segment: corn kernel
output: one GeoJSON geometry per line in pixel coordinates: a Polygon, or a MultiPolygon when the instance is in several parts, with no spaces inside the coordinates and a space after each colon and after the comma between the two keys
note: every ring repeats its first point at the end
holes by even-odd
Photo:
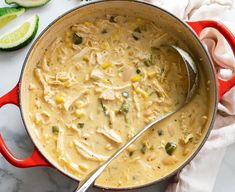
{"type": "Polygon", "coordinates": [[[114,33],[112,36],[113,40],[117,40],[120,39],[120,35],[118,33],[114,33]]]}
{"type": "Polygon", "coordinates": [[[35,122],[38,126],[39,125],[42,123],[42,119],[41,119],[36,116],[35,118],[35,122]]]}
{"type": "Polygon", "coordinates": [[[83,61],[87,63],[89,62],[89,59],[87,57],[83,57],[83,61]]]}
{"type": "Polygon", "coordinates": [[[111,48],[110,47],[108,43],[109,42],[105,42],[101,44],[101,49],[107,50],[111,48]]]}
{"type": "Polygon", "coordinates": [[[133,51],[129,51],[128,55],[131,56],[135,55],[134,54],[134,52],[133,51]]]}
{"type": "Polygon", "coordinates": [[[71,42],[70,38],[68,37],[67,36],[64,40],[65,43],[68,44],[71,42]]]}
{"type": "Polygon", "coordinates": [[[102,43],[100,46],[101,49],[106,49],[106,47],[105,43],[102,43]]]}
{"type": "Polygon", "coordinates": [[[69,143],[69,148],[73,148],[74,145],[72,141],[70,142],[69,143]]]}
{"type": "Polygon", "coordinates": [[[58,157],[58,158],[60,162],[60,163],[64,164],[68,164],[69,163],[68,160],[62,157],[58,157]]]}
{"type": "Polygon", "coordinates": [[[155,72],[151,71],[153,72],[148,72],[148,74],[147,74],[150,79],[153,79],[151,78],[156,77],[156,72],[155,72]]]}
{"type": "Polygon", "coordinates": [[[65,36],[70,36],[70,31],[66,31],[65,34],[65,36]]]}
{"type": "Polygon", "coordinates": [[[75,102],[75,106],[78,108],[79,108],[83,105],[83,101],[78,100],[75,102]]]}
{"type": "Polygon", "coordinates": [[[35,90],[36,88],[36,86],[32,83],[30,83],[29,86],[29,90],[35,90]]]}
{"type": "Polygon", "coordinates": [[[81,170],[85,172],[89,169],[87,165],[83,164],[80,164],[79,167],[81,170]]]}
{"type": "Polygon", "coordinates": [[[139,24],[138,21],[131,21],[129,22],[128,23],[128,27],[133,30],[138,27],[139,24]]]}
{"type": "Polygon", "coordinates": [[[137,18],[136,21],[140,23],[143,21],[141,18],[137,18]]]}
{"type": "Polygon", "coordinates": [[[95,88],[94,92],[95,90],[95,93],[99,93],[98,94],[102,92],[103,90],[100,88],[95,88]]]}
{"type": "Polygon", "coordinates": [[[65,100],[64,96],[60,95],[57,95],[55,98],[56,103],[59,104],[66,102],[65,101],[65,100]]]}
{"type": "Polygon", "coordinates": [[[85,115],[85,112],[83,110],[77,109],[75,112],[75,116],[78,118],[80,118],[85,115]]]}
{"type": "Polygon", "coordinates": [[[138,87],[136,90],[137,93],[141,94],[141,96],[145,99],[147,99],[149,96],[147,92],[142,89],[138,87]]]}
{"type": "Polygon", "coordinates": [[[94,25],[90,22],[85,22],[84,24],[87,26],[91,26],[94,25]]]}
{"type": "Polygon", "coordinates": [[[132,83],[133,82],[137,82],[141,80],[141,76],[140,75],[136,75],[132,77],[131,78],[132,83]]]}
{"type": "Polygon", "coordinates": [[[102,69],[106,69],[112,66],[112,63],[106,62],[108,63],[105,63],[101,64],[102,69]]]}
{"type": "Polygon", "coordinates": [[[71,83],[72,82],[68,81],[64,83],[64,86],[67,88],[71,87],[71,83]]]}
{"type": "Polygon", "coordinates": [[[105,84],[109,84],[111,82],[107,79],[103,79],[102,82],[105,84]]]}

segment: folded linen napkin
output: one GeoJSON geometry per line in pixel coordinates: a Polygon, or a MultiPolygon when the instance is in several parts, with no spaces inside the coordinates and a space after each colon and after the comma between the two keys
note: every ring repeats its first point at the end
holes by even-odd
{"type": "MultiPolygon", "coordinates": [[[[213,188],[219,168],[225,153],[227,146],[235,142],[235,87],[226,93],[219,104],[219,110],[214,127],[207,142],[205,144],[202,149],[198,154],[175,178],[174,183],[170,184],[165,192],[211,192],[213,188]]],[[[169,11],[184,20],[190,20],[192,21],[210,19],[217,20],[224,23],[235,35],[235,24],[234,20],[235,12],[235,1],[231,0],[181,0],[174,3],[168,0],[145,0],[151,3],[155,4],[169,11]]],[[[200,38],[211,55],[213,60],[219,69],[220,76],[226,79],[231,78],[235,69],[235,61],[234,56],[227,42],[219,32],[213,29],[207,29],[203,31],[200,38]]]]}

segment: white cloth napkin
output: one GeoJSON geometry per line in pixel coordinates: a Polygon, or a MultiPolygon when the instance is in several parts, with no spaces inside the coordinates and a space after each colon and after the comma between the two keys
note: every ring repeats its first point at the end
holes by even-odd
{"type": "MultiPolygon", "coordinates": [[[[219,104],[219,110],[214,127],[207,142],[205,144],[202,149],[198,154],[175,178],[174,183],[170,184],[165,192],[211,192],[213,188],[220,165],[225,153],[227,146],[235,142],[235,87],[226,93],[219,104]]],[[[231,0],[181,0],[176,2],[167,0],[145,0],[151,3],[155,4],[169,11],[184,20],[194,20],[192,21],[210,19],[217,20],[224,23],[235,35],[235,1],[231,0]]],[[[220,75],[224,78],[229,79],[235,70],[235,60],[232,51],[227,43],[220,33],[212,29],[208,29],[203,31],[200,38],[205,44],[212,57],[213,60],[219,68],[226,68],[220,70],[220,75]]]]}

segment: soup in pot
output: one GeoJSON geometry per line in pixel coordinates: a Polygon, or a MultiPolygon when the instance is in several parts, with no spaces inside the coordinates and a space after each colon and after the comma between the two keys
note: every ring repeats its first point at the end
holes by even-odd
{"type": "MultiPolygon", "coordinates": [[[[186,100],[188,83],[186,68],[180,56],[173,50],[161,47],[165,44],[183,44],[174,35],[158,27],[157,23],[139,18],[124,16],[108,16],[101,18],[97,18],[87,22],[74,24],[63,35],[55,40],[45,52],[43,57],[33,70],[32,77],[27,84],[30,92],[28,109],[30,120],[38,140],[42,143],[44,148],[61,168],[75,177],[81,179],[107,159],[147,124],[157,117],[174,110],[186,100]]],[[[203,133],[208,114],[206,81],[200,72],[200,81],[197,92],[192,101],[179,112],[154,126],[109,165],[96,182],[99,185],[109,187],[129,187],[142,185],[164,177],[184,163],[197,147],[203,133]]]]}

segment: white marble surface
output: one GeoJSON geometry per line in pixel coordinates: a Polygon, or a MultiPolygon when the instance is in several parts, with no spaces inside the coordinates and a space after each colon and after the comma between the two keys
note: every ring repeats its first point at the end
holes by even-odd
{"type": "MultiPolygon", "coordinates": [[[[65,176],[53,169],[45,167],[22,169],[16,168],[11,165],[0,155],[0,192],[66,192],[73,191],[76,185],[74,181],[65,176]]],[[[33,146],[26,132],[20,116],[18,108],[9,104],[0,109],[0,131],[9,147],[17,157],[27,157],[31,152],[33,146]]],[[[31,45],[28,46],[18,51],[7,53],[0,52],[0,96],[1,96],[12,88],[18,81],[22,65],[26,54],[31,45]]],[[[80,0],[52,0],[49,4],[43,7],[35,9],[27,10],[27,12],[4,29],[0,31],[0,35],[5,31],[31,15],[37,13],[40,17],[40,25],[39,32],[43,30],[48,24],[61,14],[74,7],[80,4],[80,0]]],[[[226,154],[219,173],[216,184],[214,188],[214,192],[230,192],[235,191],[234,179],[235,177],[235,144],[228,149],[226,154]]],[[[160,192],[164,191],[168,181],[140,190],[134,190],[137,191],[160,192]]],[[[6,6],[2,0],[0,3],[0,7],[6,6]]],[[[95,189],[94,188],[93,192],[100,191],[95,189]]]]}

